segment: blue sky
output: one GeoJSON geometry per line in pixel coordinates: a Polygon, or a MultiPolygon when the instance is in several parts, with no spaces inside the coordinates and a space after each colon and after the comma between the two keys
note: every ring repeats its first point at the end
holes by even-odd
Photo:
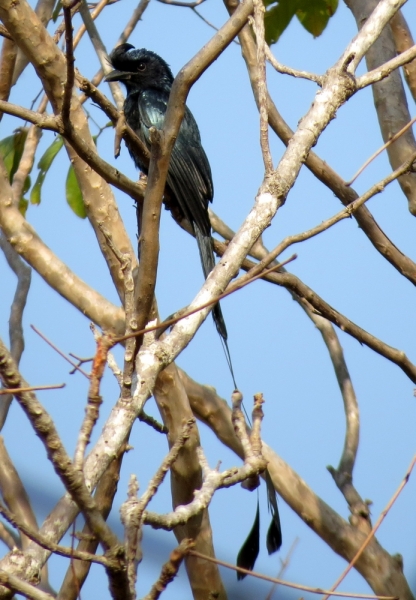
{"type": "MultiPolygon", "coordinates": [[[[263,437],[328,504],[348,519],[348,508],[325,466],[338,464],[344,440],[344,416],[341,398],[328,354],[317,330],[284,290],[260,281],[222,301],[236,376],[249,408],[253,394],[261,390],[266,400],[263,437]]],[[[394,347],[402,349],[415,362],[414,289],[373,248],[352,218],[296,248],[298,258],[289,269],[345,316],[394,347]]],[[[192,88],[188,103],[199,125],[204,146],[213,170],[215,193],[213,209],[232,229],[237,229],[251,208],[264,171],[258,140],[258,116],[239,47],[233,43],[192,88]]],[[[414,434],[415,404],[412,382],[395,366],[338,330],[360,406],[361,418],[361,442],[354,475],[359,494],[372,500],[372,516],[376,519],[401,481],[416,450],[414,434]]],[[[80,375],[68,376],[68,367],[28,326],[33,323],[65,351],[88,357],[95,349],[87,320],[56,294],[35,273],[25,315],[26,349],[20,368],[30,384],[67,383],[65,390],[38,394],[56,423],[68,450],[72,454],[85,403],[87,383],[80,375]]],[[[118,301],[88,222],[76,218],[65,203],[64,184],[69,161],[62,153],[47,176],[41,206],[29,208],[28,218],[42,238],[76,273],[113,302],[118,301]]],[[[364,90],[348,102],[323,134],[314,150],[347,180],[382,143],[370,90],[364,90]]],[[[268,556],[263,542],[256,570],[275,576],[294,539],[300,538],[284,578],[311,586],[330,587],[346,565],[280,500],[284,543],[279,555],[268,556]]],[[[130,40],[135,46],[154,50],[166,59],[175,74],[210,38],[213,31],[191,11],[152,1],[130,40]]],[[[163,211],[157,297],[162,317],[189,303],[203,282],[196,243],[163,211]]],[[[343,2],[321,37],[314,39],[294,20],[273,50],[281,63],[322,74],[335,62],[356,31],[355,21],[343,2]]],[[[14,403],[3,433],[10,453],[33,498],[39,519],[43,519],[63,490],[20,409],[14,403]]],[[[274,247],[284,236],[308,229],[340,210],[340,202],[304,168],[286,203],[263,236],[267,247],[274,247]]],[[[217,557],[233,563],[254,517],[256,497],[238,487],[216,494],[210,511],[217,557]]],[[[209,317],[177,362],[196,380],[213,386],[228,400],[233,387],[215,328],[209,317]]],[[[402,553],[409,584],[415,585],[416,486],[414,474],[377,535],[388,553],[402,553]]],[[[125,498],[129,473],[137,473],[142,490],[167,451],[164,440],[141,423],[134,428],[132,441],[135,451],[127,455],[111,519],[121,537],[118,508],[125,498]]],[[[367,204],[383,230],[401,250],[415,260],[414,221],[397,183],[367,204]]],[[[268,69],[268,88],[280,112],[293,129],[311,104],[317,87],[311,82],[295,80],[268,69]]],[[[139,570],[139,596],[145,595],[175,542],[172,534],[145,530],[144,539],[145,558],[139,570]]],[[[108,51],[113,47],[135,3],[125,0],[106,9],[97,23],[108,51]]],[[[0,335],[7,340],[8,312],[14,290],[14,278],[0,255],[0,335]]],[[[107,130],[97,144],[103,156],[132,178],[138,175],[124,146],[117,162],[113,157],[113,130],[107,130]]],[[[220,460],[224,469],[239,460],[217,442],[212,433],[201,425],[202,442],[212,467],[220,460]]],[[[234,573],[224,572],[226,586],[233,586],[230,598],[254,593],[265,597],[270,586],[248,578],[236,586],[234,573]]],[[[390,172],[384,153],[360,177],[354,187],[360,194],[390,172]]],[[[39,91],[30,67],[13,90],[11,102],[26,103],[39,91]]],[[[86,38],[76,53],[76,65],[84,75],[93,77],[99,64],[86,38]]],[[[132,241],[137,233],[132,201],[116,191],[119,207],[132,241]]],[[[104,576],[97,566],[82,598],[109,597],[104,576]]],[[[228,18],[222,2],[209,0],[198,9],[218,27],[228,18]]],[[[103,385],[102,424],[117,396],[117,386],[108,372],[103,385]]],[[[192,596],[183,571],[164,595],[165,600],[192,596]]],[[[352,572],[340,589],[369,592],[368,587],[359,575],[352,572]]],[[[67,565],[65,559],[52,559],[51,583],[57,588],[67,565]]],[[[171,508],[167,484],[155,497],[152,509],[166,511],[171,508]]],[[[264,487],[260,491],[263,541],[268,524],[264,487]]],[[[285,148],[271,133],[273,160],[276,165],[285,148]]],[[[1,139],[18,125],[7,116],[1,123],[1,139]]],[[[409,23],[415,22],[415,4],[404,7],[409,23]]],[[[53,134],[44,132],[41,151],[53,141],[53,134]]],[[[106,120],[92,107],[92,115],[103,124],[106,120]]],[[[145,409],[157,415],[152,399],[145,409]]],[[[410,113],[414,113],[413,100],[409,98],[410,113]]],[[[107,84],[100,86],[109,95],[107,84]]]]}

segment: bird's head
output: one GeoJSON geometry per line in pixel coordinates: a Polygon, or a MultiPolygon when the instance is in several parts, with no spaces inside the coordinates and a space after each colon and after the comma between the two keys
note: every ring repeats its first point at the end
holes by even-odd
{"type": "Polygon", "coordinates": [[[145,49],[136,49],[131,44],[125,43],[116,47],[111,53],[109,57],[114,70],[105,77],[106,82],[118,81],[122,82],[126,87],[128,92],[136,91],[151,88],[160,88],[165,89],[170,87],[173,81],[173,75],[168,65],[163,59],[153,52],[145,49]]]}

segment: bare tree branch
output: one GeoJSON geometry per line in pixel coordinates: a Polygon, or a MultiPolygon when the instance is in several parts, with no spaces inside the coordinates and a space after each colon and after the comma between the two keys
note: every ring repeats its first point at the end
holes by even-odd
{"type": "MultiPolygon", "coordinates": [[[[363,205],[354,215],[360,228],[367,236],[370,241],[380,254],[388,261],[404,276],[416,286],[416,264],[399,250],[380,228],[367,208],[363,205]]],[[[325,184],[335,195],[346,206],[358,198],[358,194],[352,189],[346,185],[345,181],[325,162],[317,156],[314,152],[310,151],[305,164],[317,178],[325,184]]],[[[246,27],[239,33],[239,38],[256,101],[258,104],[258,97],[256,85],[257,69],[255,44],[248,28],[246,27]]],[[[293,136],[293,132],[278,112],[271,98],[268,97],[268,106],[269,124],[284,144],[288,145],[293,136]]],[[[238,4],[238,0],[226,0],[227,10],[232,14],[238,4]]]]}
{"type": "MultiPolygon", "coordinates": [[[[349,524],[311,490],[304,480],[263,441],[263,453],[268,463],[268,469],[276,490],[294,511],[338,554],[349,562],[360,548],[366,536],[349,524]]],[[[180,375],[183,382],[195,416],[207,425],[216,434],[220,441],[241,457],[242,448],[233,430],[231,422],[231,411],[226,402],[218,396],[213,388],[198,384],[180,370],[180,375]]],[[[363,576],[371,586],[376,594],[386,594],[412,600],[413,596],[403,574],[400,564],[383,549],[374,537],[356,562],[355,567],[363,576]]]]}
{"type": "MultiPolygon", "coordinates": [[[[390,22],[392,32],[396,48],[397,53],[400,54],[411,48],[414,44],[413,38],[408,25],[403,15],[402,11],[398,11],[394,16],[390,22]]],[[[404,74],[408,85],[414,100],[416,100],[416,62],[415,60],[404,65],[404,74]]]]}
{"type": "MultiPolygon", "coordinates": [[[[115,45],[116,46],[126,42],[134,30],[137,24],[141,18],[148,5],[151,0],[140,0],[137,6],[134,10],[128,22],[115,45]]],[[[104,72],[101,68],[94,76],[91,81],[93,85],[97,86],[102,80],[104,76],[104,72]]],[[[82,103],[86,98],[81,98],[82,103]]]]}
{"type": "Polygon", "coordinates": [[[414,45],[402,53],[398,56],[388,61],[379,67],[361,76],[357,80],[357,87],[361,89],[376,82],[379,82],[387,77],[395,70],[413,61],[416,56],[416,46],[414,45]]]}
{"type": "MultiPolygon", "coordinates": [[[[393,71],[388,78],[375,84],[373,88],[374,101],[383,138],[385,142],[411,120],[399,71],[393,71]]],[[[381,33],[377,40],[368,49],[366,56],[367,65],[370,70],[378,68],[382,65],[397,56],[390,24],[381,33]]],[[[399,138],[388,150],[389,159],[393,169],[406,160],[410,154],[416,150],[416,143],[413,132],[409,130],[406,135],[399,138]]],[[[351,9],[359,29],[364,28],[367,17],[380,6],[376,0],[345,0],[347,6],[351,9]]],[[[410,213],[416,215],[416,174],[412,173],[403,176],[399,181],[402,190],[408,200],[410,213]]],[[[395,6],[401,6],[401,2],[395,6]]]]}
{"type": "MultiPolygon", "coordinates": [[[[24,338],[22,322],[23,317],[23,313],[26,303],[31,281],[31,269],[22,261],[17,253],[5,237],[2,231],[0,231],[0,246],[10,267],[17,276],[17,285],[11,308],[9,323],[9,333],[11,354],[18,365],[24,349],[24,338]]],[[[10,405],[12,401],[12,394],[5,397],[0,398],[0,432],[5,423],[10,405]]]]}
{"type": "Polygon", "coordinates": [[[108,331],[124,331],[124,312],[109,302],[78,278],[42,241],[38,236],[31,225],[27,222],[14,205],[12,193],[4,166],[0,159],[0,177],[2,182],[0,194],[0,225],[6,237],[13,242],[13,246],[18,249],[19,253],[46,281],[54,289],[82,312],[95,322],[108,331]]]}
{"type": "MultiPolygon", "coordinates": [[[[154,391],[154,396],[164,423],[168,431],[168,445],[173,448],[177,440],[181,439],[183,428],[183,423],[193,419],[192,413],[187,396],[183,388],[176,366],[172,364],[159,374],[154,391]]],[[[200,444],[199,431],[194,423],[187,441],[180,451],[177,459],[171,466],[171,486],[173,507],[188,505],[194,498],[202,483],[202,473],[197,451],[200,444]]],[[[220,600],[226,600],[226,593],[218,569],[215,565],[202,563],[188,556],[184,560],[193,594],[198,599],[206,598],[210,592],[215,592],[220,600]]],[[[190,519],[185,519],[174,531],[175,535],[179,542],[189,538],[193,539],[196,548],[210,556],[214,556],[213,538],[207,506],[190,519]]]]}
{"type": "Polygon", "coordinates": [[[159,578],[152,588],[148,595],[145,596],[143,600],[158,600],[169,583],[173,581],[174,578],[177,574],[180,566],[183,560],[187,555],[190,549],[193,548],[193,541],[185,539],[171,553],[168,562],[164,564],[159,578]]]}
{"type": "Polygon", "coordinates": [[[46,593],[42,591],[37,587],[35,587],[21,580],[17,576],[11,575],[4,571],[0,570],[0,584],[6,587],[13,592],[19,593],[23,595],[31,600],[54,600],[55,597],[53,595],[46,593]]]}
{"type": "MultiPolygon", "coordinates": [[[[120,453],[110,464],[98,483],[94,497],[97,507],[101,512],[104,519],[107,519],[112,507],[113,500],[117,489],[119,474],[124,454],[126,447],[122,447],[120,453]]],[[[90,571],[92,561],[75,561],[68,569],[62,585],[57,596],[57,600],[77,600],[80,594],[80,591],[90,571]]],[[[82,533],[83,534],[75,552],[85,552],[91,554],[96,552],[98,545],[98,538],[94,537],[90,528],[85,523],[82,533]]],[[[102,560],[108,563],[108,559],[99,557],[102,560]]]]}
{"type": "Polygon", "coordinates": [[[296,78],[301,78],[309,80],[314,82],[321,86],[323,80],[322,76],[307,72],[287,67],[278,61],[273,54],[269,46],[266,43],[265,50],[266,58],[277,72],[295,77],[296,78]]]}

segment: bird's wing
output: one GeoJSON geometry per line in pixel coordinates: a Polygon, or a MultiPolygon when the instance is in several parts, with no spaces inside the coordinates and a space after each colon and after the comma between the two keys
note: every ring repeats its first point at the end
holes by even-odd
{"type": "MultiPolygon", "coordinates": [[[[172,153],[167,179],[167,183],[185,216],[192,225],[197,227],[203,235],[210,236],[211,229],[207,210],[208,202],[212,201],[213,193],[212,177],[208,160],[202,147],[199,130],[192,114],[187,107],[172,153]]],[[[139,104],[140,124],[140,132],[146,143],[150,146],[150,127],[160,128],[163,126],[169,95],[158,90],[146,90],[140,94],[139,104]]]]}

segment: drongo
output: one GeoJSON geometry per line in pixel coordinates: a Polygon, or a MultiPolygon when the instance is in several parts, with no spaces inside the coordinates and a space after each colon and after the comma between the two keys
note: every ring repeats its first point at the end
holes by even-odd
{"type": "MultiPolygon", "coordinates": [[[[167,185],[170,203],[178,213],[190,223],[198,244],[205,279],[215,266],[208,207],[213,198],[213,185],[210,165],[202,145],[198,126],[190,110],[185,106],[185,113],[171,156],[167,177],[167,185]]],[[[168,64],[154,52],[144,49],[136,49],[131,44],[125,43],[115,48],[109,56],[114,70],[106,78],[107,82],[120,81],[125,85],[127,93],[124,108],[125,120],[149,149],[150,147],[150,128],[162,129],[171,89],[174,78],[168,64]]],[[[218,332],[226,344],[227,332],[220,305],[216,304],[213,309],[213,317],[218,332]]],[[[137,153],[129,151],[137,167],[147,175],[148,167],[137,153]]]]}

